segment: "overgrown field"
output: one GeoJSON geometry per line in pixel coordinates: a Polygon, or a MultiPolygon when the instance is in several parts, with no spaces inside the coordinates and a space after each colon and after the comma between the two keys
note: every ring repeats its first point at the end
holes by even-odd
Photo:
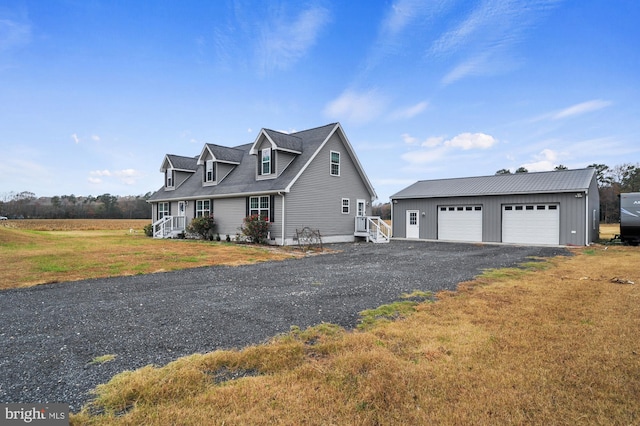
{"type": "Polygon", "coordinates": [[[604,241],[606,241],[612,239],[615,235],[620,234],[620,226],[617,222],[616,224],[600,224],[600,239],[604,241]]]}
{"type": "Polygon", "coordinates": [[[103,230],[121,230],[141,232],[144,226],[152,222],[150,219],[56,219],[24,219],[22,220],[14,220],[0,221],[0,227],[40,231],[70,231],[103,230]]]}
{"type": "Polygon", "coordinates": [[[237,265],[272,260],[279,260],[293,256],[293,252],[254,246],[189,240],[157,240],[145,236],[142,228],[149,220],[16,220],[18,221],[0,221],[0,289],[23,287],[38,284],[93,278],[151,273],[210,265],[237,265]]]}
{"type": "Polygon", "coordinates": [[[556,425],[640,425],[640,268],[640,250],[632,247],[595,247],[574,249],[575,256],[528,263],[521,268],[490,270],[473,282],[461,284],[458,292],[441,292],[436,303],[422,303],[410,309],[402,303],[402,314],[394,315],[386,308],[378,310],[386,317],[400,316],[394,321],[383,320],[351,333],[326,323],[306,330],[295,329],[267,344],[236,351],[220,351],[186,357],[160,368],[148,366],[136,371],[122,373],[98,388],[95,402],[71,418],[72,424],[118,425],[214,424],[289,425],[484,425],[507,424],[556,425]]]}

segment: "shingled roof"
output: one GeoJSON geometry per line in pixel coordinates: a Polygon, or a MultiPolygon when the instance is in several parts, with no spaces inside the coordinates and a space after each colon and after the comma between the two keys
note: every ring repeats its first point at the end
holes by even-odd
{"type": "MultiPolygon", "coordinates": [[[[246,144],[229,148],[216,145],[207,145],[215,148],[214,156],[218,159],[218,154],[229,159],[234,155],[233,160],[239,163],[228,176],[215,186],[203,186],[202,181],[204,164],[197,165],[196,173],[172,191],[162,187],[150,197],[149,201],[164,201],[180,199],[215,198],[234,196],[281,192],[287,192],[303,171],[319,149],[329,138],[332,134],[340,129],[346,145],[349,145],[339,123],[332,123],[327,125],[294,133],[289,135],[273,131],[263,130],[268,136],[276,138],[278,147],[300,153],[279,176],[273,179],[256,180],[256,157],[250,153],[254,143],[246,144]]],[[[353,158],[372,194],[375,198],[375,192],[355,157],[353,158]]]]}
{"type": "Polygon", "coordinates": [[[160,170],[162,172],[169,168],[171,168],[182,171],[189,171],[193,172],[197,170],[197,157],[188,157],[177,155],[167,154],[160,170]],[[169,167],[166,166],[167,162],[169,163],[169,167]]]}
{"type": "Polygon", "coordinates": [[[490,176],[457,178],[419,181],[391,196],[391,199],[426,198],[435,198],[473,196],[544,193],[583,192],[588,189],[596,171],[593,167],[583,169],[494,175],[490,176]]]}

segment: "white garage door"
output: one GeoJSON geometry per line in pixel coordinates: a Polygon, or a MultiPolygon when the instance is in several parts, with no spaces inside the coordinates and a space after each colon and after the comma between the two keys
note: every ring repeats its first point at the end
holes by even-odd
{"type": "Polygon", "coordinates": [[[482,206],[440,206],[438,210],[438,239],[442,240],[459,241],[465,241],[482,242],[482,206]]]}
{"type": "Polygon", "coordinates": [[[528,204],[526,205],[503,205],[502,212],[502,241],[508,243],[535,244],[544,244],[559,245],[559,206],[556,204],[528,204]]]}

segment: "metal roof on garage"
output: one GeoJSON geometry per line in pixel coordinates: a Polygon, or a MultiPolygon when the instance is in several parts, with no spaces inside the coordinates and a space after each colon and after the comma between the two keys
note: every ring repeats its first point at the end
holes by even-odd
{"type": "Polygon", "coordinates": [[[596,172],[594,168],[571,170],[561,170],[545,172],[537,172],[458,178],[419,181],[391,196],[390,199],[431,198],[471,196],[504,195],[542,193],[587,192],[596,172]]]}

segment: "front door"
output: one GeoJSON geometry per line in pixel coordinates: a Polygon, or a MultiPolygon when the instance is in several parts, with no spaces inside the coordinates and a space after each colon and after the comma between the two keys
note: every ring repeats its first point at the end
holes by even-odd
{"type": "Polygon", "coordinates": [[[419,210],[406,210],[406,238],[419,239],[419,210]]]}
{"type": "Polygon", "coordinates": [[[174,221],[175,226],[179,229],[182,230],[186,229],[186,210],[187,202],[183,201],[179,201],[178,204],[178,217],[174,221]]]}
{"type": "Polygon", "coordinates": [[[358,199],[356,203],[356,232],[367,232],[366,213],[366,204],[365,200],[358,199]]]}
{"type": "Polygon", "coordinates": [[[186,213],[186,202],[184,201],[179,201],[178,204],[178,216],[184,217],[186,213]]]}

